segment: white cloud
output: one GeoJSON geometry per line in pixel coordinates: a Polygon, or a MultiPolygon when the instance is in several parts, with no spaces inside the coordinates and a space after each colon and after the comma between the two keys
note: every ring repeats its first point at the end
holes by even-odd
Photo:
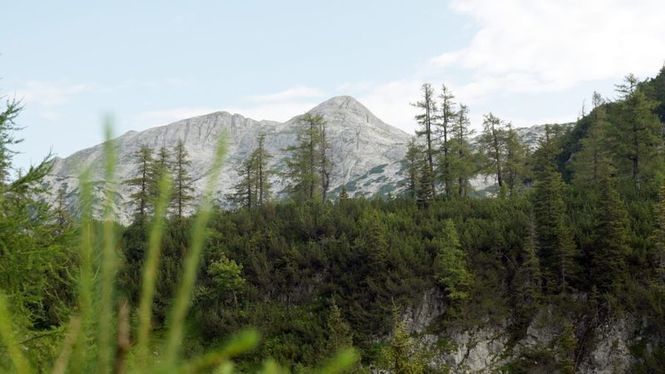
{"type": "Polygon", "coordinates": [[[71,83],[55,81],[27,81],[24,86],[15,92],[15,96],[25,103],[50,108],[62,105],[70,101],[75,96],[92,91],[96,88],[93,84],[85,83],[71,84],[71,83]]]}
{"type": "Polygon", "coordinates": [[[425,66],[403,79],[382,83],[347,83],[337,89],[355,96],[379,117],[391,124],[410,132],[415,128],[414,111],[408,104],[418,99],[420,95],[419,88],[423,82],[432,82],[438,90],[440,82],[445,82],[456,96],[456,101],[470,105],[472,122],[476,128],[480,127],[483,113],[494,111],[517,125],[524,126],[537,123],[566,122],[575,120],[585,97],[590,97],[589,85],[607,87],[607,80],[618,82],[631,71],[641,77],[653,76],[665,63],[665,23],[661,20],[665,11],[665,2],[657,0],[452,0],[452,10],[468,17],[475,32],[466,47],[444,53],[431,59],[425,66]],[[566,97],[565,103],[561,101],[562,94],[566,97]]]}
{"type": "Polygon", "coordinates": [[[431,66],[435,71],[455,68],[467,70],[474,78],[464,89],[471,95],[483,96],[500,90],[521,93],[556,92],[572,88],[581,82],[608,79],[618,79],[630,72],[643,76],[653,75],[665,62],[665,23],[661,18],[665,11],[665,2],[660,0],[547,0],[456,0],[451,4],[454,10],[471,18],[478,28],[469,45],[462,49],[445,53],[431,60],[431,66]]]}

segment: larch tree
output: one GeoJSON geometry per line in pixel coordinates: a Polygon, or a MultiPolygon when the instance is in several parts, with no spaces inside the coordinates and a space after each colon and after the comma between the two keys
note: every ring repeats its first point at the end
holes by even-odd
{"type": "Polygon", "coordinates": [[[444,221],[442,235],[437,241],[438,249],[435,259],[435,276],[436,280],[445,290],[449,299],[453,301],[462,301],[468,299],[470,290],[473,283],[473,277],[468,267],[466,259],[466,255],[461,246],[456,228],[452,220],[448,219],[444,221]]]}
{"type": "Polygon", "coordinates": [[[124,182],[135,191],[129,196],[135,208],[135,212],[136,218],[142,220],[151,212],[151,196],[153,164],[153,149],[143,144],[133,155],[134,162],[137,166],[135,177],[124,182]]]}
{"type": "Polygon", "coordinates": [[[172,166],[174,183],[173,184],[173,192],[171,204],[171,210],[178,219],[182,218],[189,203],[193,198],[194,188],[192,185],[193,181],[188,169],[190,168],[191,164],[188,153],[182,140],[179,140],[175,148],[172,166]]]}
{"type": "Polygon", "coordinates": [[[271,193],[270,177],[271,173],[268,167],[268,162],[272,156],[267,151],[265,147],[265,133],[260,133],[257,138],[257,146],[253,153],[253,157],[255,158],[256,172],[257,205],[262,206],[269,201],[271,193]]]}
{"type": "Polygon", "coordinates": [[[649,262],[652,268],[655,272],[656,277],[661,281],[665,281],[665,183],[661,186],[659,200],[656,206],[656,226],[653,235],[653,241],[655,242],[655,246],[649,262]]]}
{"type": "Polygon", "coordinates": [[[480,148],[482,152],[488,161],[486,169],[494,174],[500,189],[502,189],[504,185],[505,142],[505,138],[504,123],[497,117],[490,113],[484,116],[483,127],[483,131],[478,140],[480,148]]]}
{"type": "Polygon", "coordinates": [[[512,289],[511,296],[515,310],[514,317],[514,322],[520,330],[526,329],[534,316],[537,312],[541,294],[541,275],[539,259],[536,253],[536,235],[533,217],[530,218],[527,229],[527,235],[515,259],[515,271],[512,281],[512,289]]]}
{"type": "Polygon", "coordinates": [[[593,283],[601,293],[612,291],[616,285],[626,278],[626,264],[625,260],[630,253],[628,237],[629,222],[627,213],[622,199],[615,187],[613,177],[609,176],[603,176],[603,185],[600,202],[600,211],[597,218],[598,224],[596,231],[598,241],[591,255],[591,276],[593,283]]]}
{"type": "Polygon", "coordinates": [[[329,146],[323,132],[325,128],[325,120],[319,115],[306,114],[302,116],[300,121],[302,125],[299,129],[297,136],[297,143],[286,148],[286,152],[290,155],[285,159],[286,167],[285,177],[289,180],[288,189],[294,199],[299,199],[309,201],[325,197],[327,193],[326,189],[329,183],[330,163],[325,155],[329,146]]]}
{"type": "Polygon", "coordinates": [[[591,114],[591,121],[586,135],[581,141],[581,150],[574,155],[572,164],[573,174],[573,184],[581,188],[592,188],[597,189],[600,185],[600,178],[611,163],[611,155],[607,146],[608,142],[607,132],[610,125],[607,119],[606,109],[601,106],[597,106],[591,114]]]}
{"type": "Polygon", "coordinates": [[[662,135],[662,126],[658,117],[654,112],[657,103],[646,96],[635,77],[629,74],[624,83],[617,88],[623,100],[619,102],[620,117],[615,127],[613,144],[617,151],[620,161],[617,166],[619,170],[619,176],[626,176],[632,186],[634,193],[639,195],[645,192],[650,195],[655,195],[659,186],[658,175],[664,171],[662,159],[663,140],[662,135]]]}
{"type": "Polygon", "coordinates": [[[420,182],[419,177],[423,158],[421,149],[414,138],[409,140],[407,147],[407,151],[403,163],[405,169],[407,174],[406,178],[407,186],[407,192],[409,197],[415,200],[419,189],[420,182]]]}
{"type": "Polygon", "coordinates": [[[394,306],[393,315],[393,327],[390,341],[388,343],[381,353],[381,361],[387,370],[392,373],[409,374],[420,374],[425,372],[426,364],[425,358],[423,354],[419,349],[418,344],[410,337],[405,324],[401,319],[399,311],[394,306]]]}
{"type": "Polygon", "coordinates": [[[326,323],[327,331],[326,351],[328,355],[333,355],[345,348],[349,348],[353,346],[353,335],[351,327],[347,321],[344,318],[340,309],[337,305],[333,299],[326,323]]]}
{"type": "Polygon", "coordinates": [[[430,181],[434,178],[427,162],[427,156],[419,163],[418,178],[418,186],[416,192],[416,200],[419,206],[425,208],[429,206],[431,202],[435,197],[434,189],[430,181]]]}
{"type": "Polygon", "coordinates": [[[541,141],[540,158],[537,162],[542,166],[537,175],[533,198],[538,253],[541,260],[541,270],[543,274],[544,288],[551,293],[564,293],[570,289],[572,281],[577,273],[577,266],[576,261],[577,251],[567,213],[567,209],[564,198],[564,192],[565,186],[559,171],[555,166],[554,159],[555,152],[554,147],[555,141],[549,136],[549,128],[547,128],[545,139],[541,141]]]}
{"type": "Polygon", "coordinates": [[[155,156],[150,168],[150,183],[149,192],[153,205],[158,198],[160,193],[159,188],[160,182],[163,176],[167,175],[171,176],[172,164],[171,156],[165,146],[160,147],[155,156]]]}
{"type": "Polygon", "coordinates": [[[425,138],[425,148],[426,168],[429,169],[424,175],[431,178],[423,182],[430,184],[429,188],[432,192],[432,196],[436,196],[434,157],[437,151],[435,147],[435,126],[437,114],[437,108],[434,89],[427,83],[421,87],[422,94],[422,98],[413,105],[421,111],[415,117],[420,127],[416,132],[416,136],[425,138]]]}
{"type": "Polygon", "coordinates": [[[251,209],[256,206],[257,198],[257,192],[256,188],[257,184],[257,175],[256,171],[257,167],[257,159],[253,152],[240,164],[237,170],[239,180],[233,187],[233,193],[230,197],[230,200],[237,206],[243,208],[251,209]]]}
{"type": "Polygon", "coordinates": [[[445,194],[451,197],[453,188],[452,167],[451,136],[457,113],[455,109],[454,96],[444,83],[441,88],[440,99],[440,110],[438,118],[438,122],[436,122],[437,131],[441,141],[440,150],[439,177],[443,183],[445,194]]]}
{"type": "Polygon", "coordinates": [[[528,149],[519,138],[517,133],[509,123],[505,132],[505,168],[504,172],[505,176],[505,183],[510,194],[513,195],[523,185],[528,170],[527,165],[528,149]]]}
{"type": "Polygon", "coordinates": [[[474,133],[470,127],[469,112],[467,105],[460,105],[451,130],[452,138],[450,142],[450,160],[451,178],[455,180],[458,196],[467,196],[471,188],[470,184],[470,180],[473,176],[475,171],[473,150],[468,138],[474,133]]]}
{"type": "Polygon", "coordinates": [[[19,102],[15,100],[7,101],[5,108],[0,114],[0,188],[5,188],[9,182],[13,156],[17,153],[11,147],[21,142],[21,140],[16,138],[14,133],[21,128],[16,125],[15,120],[19,114],[22,108],[19,102]]]}

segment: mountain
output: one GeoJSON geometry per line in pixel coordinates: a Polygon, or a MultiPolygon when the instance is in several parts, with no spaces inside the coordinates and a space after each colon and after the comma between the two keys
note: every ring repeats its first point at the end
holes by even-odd
{"type": "MultiPolygon", "coordinates": [[[[137,167],[132,156],[142,146],[148,146],[156,150],[162,147],[173,149],[179,140],[183,140],[192,162],[190,173],[193,177],[195,190],[200,194],[206,176],[210,170],[217,139],[225,132],[229,146],[218,187],[216,197],[220,204],[225,205],[225,196],[238,181],[237,168],[255,147],[258,134],[262,132],[266,134],[266,148],[273,156],[269,166],[276,171],[283,170],[285,147],[295,144],[298,128],[301,124],[301,114],[285,122],[259,121],[222,111],[195,117],[139,132],[130,131],[113,140],[118,160],[117,181],[124,181],[136,176],[137,167]]],[[[327,122],[327,135],[331,145],[331,158],[334,166],[331,177],[331,196],[335,196],[343,184],[351,196],[365,196],[395,194],[404,188],[402,161],[410,135],[380,120],[358,101],[350,96],[338,96],[327,100],[312,109],[308,113],[322,116],[327,122]]],[[[91,167],[96,196],[101,197],[103,181],[103,143],[75,153],[63,159],[57,157],[52,173],[47,179],[48,191],[64,191],[66,204],[71,211],[77,211],[78,178],[82,170],[91,167]]],[[[124,183],[118,183],[116,216],[121,223],[130,222],[133,209],[128,198],[132,191],[124,183]]],[[[516,129],[524,142],[532,147],[544,131],[544,125],[516,129]]],[[[479,175],[472,180],[473,187],[482,194],[490,190],[495,183],[491,176],[479,175]]],[[[273,176],[273,190],[279,197],[285,186],[279,176],[273,176]]],[[[55,202],[55,192],[49,198],[55,202]]]]}
{"type": "MultiPolygon", "coordinates": [[[[297,116],[283,123],[274,121],[259,121],[226,112],[215,112],[139,132],[131,131],[113,140],[118,160],[117,180],[124,181],[134,177],[138,167],[133,160],[133,154],[143,145],[156,149],[163,147],[171,149],[182,139],[192,161],[190,173],[193,177],[196,190],[199,194],[210,168],[217,140],[224,132],[228,138],[228,151],[218,185],[217,198],[223,203],[224,195],[229,193],[238,179],[236,171],[240,164],[256,146],[257,135],[261,132],[266,133],[266,148],[273,156],[270,166],[275,170],[281,170],[286,155],[283,150],[296,142],[296,136],[301,116],[297,116]]],[[[399,189],[401,162],[410,135],[381,121],[364,106],[352,97],[340,96],[329,99],[307,112],[320,115],[327,121],[327,132],[331,145],[331,159],[335,166],[331,176],[331,189],[333,196],[343,183],[347,185],[350,194],[370,196],[376,193],[385,193],[399,189]]],[[[103,143],[75,153],[64,159],[57,158],[52,172],[47,179],[50,191],[63,191],[69,209],[75,211],[77,206],[78,186],[78,177],[83,169],[90,167],[98,196],[102,194],[103,170],[103,143]]],[[[130,221],[133,209],[128,198],[131,189],[121,182],[118,186],[116,214],[119,221],[125,223],[130,221]]],[[[285,187],[280,178],[274,177],[273,191],[279,193],[285,187]]]]}

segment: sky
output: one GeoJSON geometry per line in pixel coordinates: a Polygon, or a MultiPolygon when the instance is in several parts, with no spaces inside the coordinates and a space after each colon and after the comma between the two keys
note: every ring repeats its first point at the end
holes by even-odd
{"type": "Polygon", "coordinates": [[[444,83],[454,92],[457,102],[469,105],[473,126],[480,129],[483,114],[491,112],[518,127],[536,124],[574,121],[589,104],[594,90],[611,99],[615,97],[614,87],[629,72],[643,79],[656,75],[665,61],[665,2],[661,0],[410,0],[341,0],[329,1],[295,0],[87,1],[45,1],[23,0],[3,4],[0,28],[0,96],[20,99],[25,107],[18,120],[24,142],[17,146],[16,165],[23,168],[38,162],[50,151],[61,158],[102,141],[102,118],[112,116],[116,134],[153,127],[197,115],[223,110],[256,119],[285,120],[304,112],[328,98],[339,95],[353,95],[381,119],[410,133],[415,129],[414,108],[409,104],[418,100],[422,83],[429,82],[437,89],[444,83]]]}

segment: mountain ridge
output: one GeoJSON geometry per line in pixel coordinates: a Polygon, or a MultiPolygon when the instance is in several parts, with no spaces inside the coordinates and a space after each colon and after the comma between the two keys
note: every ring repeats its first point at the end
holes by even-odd
{"type": "MultiPolygon", "coordinates": [[[[270,167],[277,170],[283,167],[284,149],[295,143],[301,115],[297,115],[284,122],[265,120],[258,121],[240,114],[223,111],[216,111],[211,113],[184,119],[141,131],[129,131],[113,139],[118,160],[117,180],[123,181],[131,178],[136,170],[132,155],[142,146],[148,146],[156,150],[161,147],[172,148],[182,139],[193,163],[190,170],[198,196],[202,187],[202,181],[210,168],[213,152],[219,138],[224,132],[228,138],[228,151],[216,195],[220,203],[224,204],[223,196],[230,192],[238,178],[235,170],[254,148],[259,133],[266,133],[266,147],[273,156],[270,167]]],[[[320,115],[326,120],[328,136],[331,146],[331,159],[335,167],[332,172],[330,188],[334,191],[344,184],[353,184],[351,194],[369,196],[383,190],[395,191],[399,189],[401,162],[406,149],[406,143],[410,137],[407,133],[382,121],[352,96],[334,96],[306,112],[320,115]],[[381,172],[370,172],[378,167],[382,168],[381,172]]],[[[77,211],[78,175],[87,167],[92,168],[92,180],[99,184],[103,179],[102,170],[103,154],[102,143],[76,152],[65,158],[57,158],[48,180],[51,191],[63,190],[68,208],[77,211]]],[[[126,185],[120,184],[118,188],[118,207],[115,213],[120,222],[128,223],[132,216],[132,208],[127,196],[131,193],[126,185]]],[[[273,189],[279,197],[286,184],[278,178],[273,178],[273,189]]]]}

